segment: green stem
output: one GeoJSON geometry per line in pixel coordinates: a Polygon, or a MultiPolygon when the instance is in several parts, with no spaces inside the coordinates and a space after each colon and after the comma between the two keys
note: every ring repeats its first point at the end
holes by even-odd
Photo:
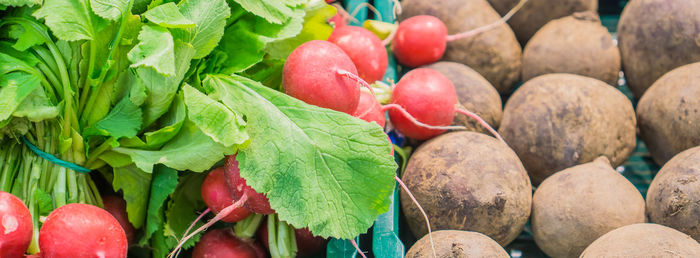
{"type": "Polygon", "coordinates": [[[109,139],[108,139],[96,148],[88,155],[89,157],[86,163],[85,162],[85,167],[86,167],[90,168],[96,160],[98,160],[99,156],[106,151],[111,150],[112,146],[111,146],[110,142],[114,140],[111,136],[109,139]]]}
{"type": "Polygon", "coordinates": [[[262,222],[265,215],[255,213],[238,222],[234,226],[234,231],[236,235],[241,238],[252,238],[255,234],[257,230],[262,222]]]}

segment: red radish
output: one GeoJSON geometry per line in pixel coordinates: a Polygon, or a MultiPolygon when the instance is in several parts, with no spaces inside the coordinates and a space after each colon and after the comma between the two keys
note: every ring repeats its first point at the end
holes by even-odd
{"type": "Polygon", "coordinates": [[[107,195],[102,197],[104,208],[109,213],[118,221],[125,233],[129,244],[132,244],[134,240],[135,230],[134,226],[130,223],[128,219],[128,215],[126,209],[126,204],[125,200],[118,196],[112,195],[107,195]]]}
{"type": "Polygon", "coordinates": [[[447,29],[444,23],[436,17],[427,15],[419,15],[407,19],[399,24],[392,42],[391,49],[399,63],[411,67],[416,67],[432,63],[438,61],[443,55],[446,47],[447,29]]]}
{"type": "MultiPolygon", "coordinates": [[[[314,236],[306,227],[302,229],[294,229],[297,248],[297,256],[304,257],[311,256],[318,253],[323,250],[329,240],[318,236],[314,236]]],[[[262,223],[261,227],[258,229],[257,234],[258,238],[267,250],[269,248],[269,244],[268,237],[269,235],[267,223],[262,223]]]]}
{"type": "Polygon", "coordinates": [[[375,34],[364,28],[356,26],[342,26],[334,29],[328,40],[341,48],[350,58],[356,66],[359,77],[368,82],[373,82],[381,80],[385,73],[388,63],[388,56],[385,48],[382,42],[375,34]]]}
{"type": "Polygon", "coordinates": [[[514,14],[518,11],[527,0],[521,0],[517,5],[504,16],[496,22],[471,30],[452,35],[447,35],[447,29],[444,23],[436,17],[428,15],[420,15],[409,18],[400,23],[395,32],[391,48],[398,62],[409,67],[417,67],[435,62],[441,59],[445,51],[447,42],[471,37],[499,26],[507,21],[514,14]]]}
{"type": "MultiPolygon", "coordinates": [[[[202,184],[201,193],[202,197],[207,206],[216,214],[220,213],[225,208],[235,202],[232,196],[232,194],[226,183],[223,166],[210,171],[202,184]]],[[[231,212],[229,215],[221,219],[222,221],[231,223],[242,220],[249,216],[252,213],[244,207],[239,207],[231,212]]]]}
{"type": "Polygon", "coordinates": [[[265,258],[266,256],[263,252],[262,256],[258,250],[261,247],[256,247],[257,243],[245,241],[235,236],[230,229],[213,229],[204,234],[200,240],[195,246],[193,252],[192,258],[265,258]]]}
{"type": "Polygon", "coordinates": [[[33,227],[32,218],[29,210],[21,200],[15,196],[9,193],[0,191],[0,257],[6,257],[10,258],[21,257],[25,254],[30,244],[33,232],[33,227]]]}
{"type": "Polygon", "coordinates": [[[463,128],[459,126],[449,126],[456,112],[466,115],[474,119],[491,132],[495,137],[504,142],[500,135],[490,126],[477,115],[467,110],[457,108],[456,92],[452,82],[439,72],[428,68],[419,68],[406,73],[393,90],[391,98],[391,104],[385,105],[382,109],[388,109],[390,119],[397,130],[408,137],[420,140],[427,140],[442,133],[448,129],[463,128]]]}
{"type": "Polygon", "coordinates": [[[39,246],[43,257],[48,258],[79,257],[127,257],[127,239],[124,231],[118,221],[108,212],[98,207],[85,204],[74,203],[62,206],[52,212],[46,219],[40,230],[39,239],[39,246]]]}
{"type": "Polygon", "coordinates": [[[357,76],[357,70],[352,61],[341,48],[327,41],[313,40],[305,43],[296,48],[288,57],[283,68],[282,83],[287,94],[309,104],[331,109],[349,114],[356,110],[360,94],[360,89],[354,79],[350,78],[349,74],[357,76]]]}
{"type": "Polygon", "coordinates": [[[362,91],[360,96],[359,103],[357,109],[352,115],[368,122],[376,122],[379,126],[383,128],[385,127],[386,119],[381,105],[372,94],[368,92],[362,91]]]}
{"type": "Polygon", "coordinates": [[[227,157],[225,167],[225,174],[226,182],[231,192],[234,199],[239,200],[245,195],[248,197],[247,201],[242,205],[251,211],[260,214],[271,214],[276,212],[270,207],[269,201],[265,195],[257,192],[251,187],[246,184],[246,180],[241,177],[240,174],[239,164],[236,159],[236,155],[231,155],[227,157]]]}
{"type": "MultiPolygon", "coordinates": [[[[452,123],[455,113],[455,106],[457,103],[456,91],[451,81],[439,72],[426,68],[419,68],[406,73],[394,88],[391,98],[391,103],[402,107],[420,122],[433,126],[448,126],[452,123]]],[[[392,108],[389,112],[390,120],[397,130],[406,136],[412,138],[422,140],[429,139],[442,133],[446,130],[429,129],[412,123],[409,118],[399,111],[392,108]]]]}

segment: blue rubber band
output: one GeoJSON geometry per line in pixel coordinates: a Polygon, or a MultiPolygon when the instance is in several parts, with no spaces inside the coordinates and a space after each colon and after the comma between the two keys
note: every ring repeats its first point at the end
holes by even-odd
{"type": "Polygon", "coordinates": [[[29,141],[22,135],[21,139],[34,153],[48,161],[60,166],[82,173],[87,173],[91,172],[91,170],[73,163],[62,160],[48,153],[44,152],[39,149],[29,141]]]}

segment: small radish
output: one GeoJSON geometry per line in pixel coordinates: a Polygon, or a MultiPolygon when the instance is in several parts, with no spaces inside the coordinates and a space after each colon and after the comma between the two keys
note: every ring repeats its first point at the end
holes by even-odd
{"type": "MultiPolygon", "coordinates": [[[[306,257],[314,255],[322,251],[328,242],[328,240],[318,236],[314,236],[306,227],[302,229],[294,229],[295,236],[297,248],[297,256],[302,257],[306,257]]],[[[268,237],[269,235],[267,223],[263,223],[260,227],[257,232],[258,239],[259,239],[266,249],[269,249],[269,242],[268,237]]]]}
{"type": "MultiPolygon", "coordinates": [[[[223,166],[210,171],[202,184],[201,193],[202,197],[207,206],[216,214],[220,213],[225,208],[235,202],[229,189],[226,183],[223,166]]],[[[227,216],[221,219],[222,221],[231,223],[242,220],[249,216],[251,212],[243,206],[234,210],[227,216]]]]}
{"type": "Polygon", "coordinates": [[[240,239],[234,235],[230,229],[213,229],[206,232],[195,246],[192,255],[193,258],[265,258],[266,254],[262,250],[257,243],[240,239]]]}
{"type": "Polygon", "coordinates": [[[389,116],[392,123],[398,131],[410,138],[421,140],[427,140],[444,132],[449,129],[464,127],[449,127],[456,112],[466,115],[476,120],[497,138],[503,141],[499,134],[482,119],[475,114],[467,110],[456,108],[457,102],[456,91],[451,81],[439,72],[428,68],[419,68],[406,73],[393,90],[390,103],[382,108],[389,110],[389,116]]]}
{"type": "Polygon", "coordinates": [[[360,94],[360,90],[355,79],[350,76],[357,76],[357,70],[349,56],[339,47],[327,41],[313,40],[305,43],[296,48],[288,57],[283,67],[282,82],[286,94],[310,104],[350,114],[357,108],[360,94]]]}
{"type": "Polygon", "coordinates": [[[118,196],[114,195],[107,195],[102,197],[103,202],[105,210],[111,214],[119,223],[124,231],[126,235],[128,243],[130,244],[134,243],[135,230],[134,226],[130,223],[128,219],[128,215],[126,209],[126,204],[125,200],[118,196]]]}
{"type": "Polygon", "coordinates": [[[471,37],[495,28],[504,23],[514,14],[518,11],[527,0],[521,0],[515,7],[499,20],[493,23],[471,30],[452,35],[447,35],[447,29],[444,23],[436,17],[428,15],[420,15],[408,18],[400,23],[394,34],[393,40],[391,44],[391,49],[399,63],[411,67],[417,67],[435,62],[441,59],[445,51],[448,42],[471,37]]]}
{"type": "Polygon", "coordinates": [[[353,112],[352,116],[359,118],[368,122],[376,122],[379,126],[383,128],[385,127],[386,119],[381,105],[372,94],[368,92],[362,91],[360,97],[357,109],[353,112]]]}
{"type": "Polygon", "coordinates": [[[364,28],[356,26],[342,26],[334,29],[328,40],[341,48],[350,58],[356,66],[359,77],[368,82],[373,82],[381,80],[385,73],[388,63],[388,56],[385,48],[382,42],[375,34],[364,28]]]}
{"type": "Polygon", "coordinates": [[[15,196],[9,193],[0,191],[0,257],[14,258],[23,256],[27,250],[32,238],[33,230],[32,218],[29,210],[21,200],[15,196]]]}
{"type": "Polygon", "coordinates": [[[127,239],[124,231],[118,221],[108,212],[98,207],[86,204],[73,203],[62,206],[50,213],[40,230],[39,237],[39,246],[43,257],[47,258],[80,257],[127,257],[127,239]]]}
{"type": "Polygon", "coordinates": [[[246,184],[246,180],[240,176],[240,170],[238,166],[238,162],[236,159],[236,155],[231,155],[227,157],[225,167],[224,167],[226,182],[231,192],[234,199],[239,200],[245,195],[248,200],[242,205],[250,210],[250,211],[261,214],[271,214],[276,212],[270,207],[269,199],[263,194],[257,192],[251,187],[246,184]]]}

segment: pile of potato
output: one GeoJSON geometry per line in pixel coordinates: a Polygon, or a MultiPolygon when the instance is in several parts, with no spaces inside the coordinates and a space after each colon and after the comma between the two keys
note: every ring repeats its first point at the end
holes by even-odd
{"type": "MultiPolygon", "coordinates": [[[[472,120],[457,115],[453,124],[466,126],[467,131],[451,131],[420,144],[412,154],[402,178],[429,217],[435,251],[439,257],[509,257],[504,248],[520,234],[529,220],[535,243],[546,254],[553,257],[700,257],[700,63],[700,1],[678,0],[630,0],[620,16],[616,38],[602,25],[597,13],[597,0],[529,0],[508,23],[473,37],[449,42],[443,60],[427,67],[440,71],[453,82],[461,105],[481,116],[502,135],[506,143],[498,141],[472,120]],[[645,199],[636,187],[617,171],[635,149],[638,137],[645,143],[654,161],[662,167],[651,184],[645,199]],[[625,79],[634,97],[630,100],[618,87],[625,79]],[[524,83],[514,91],[518,79],[524,83]]],[[[445,22],[449,33],[461,32],[495,21],[520,0],[403,0],[400,20],[423,14],[433,15],[445,22]]],[[[425,219],[406,191],[401,191],[401,206],[411,231],[418,240],[408,251],[407,257],[433,257],[433,251],[425,219]]]]}

